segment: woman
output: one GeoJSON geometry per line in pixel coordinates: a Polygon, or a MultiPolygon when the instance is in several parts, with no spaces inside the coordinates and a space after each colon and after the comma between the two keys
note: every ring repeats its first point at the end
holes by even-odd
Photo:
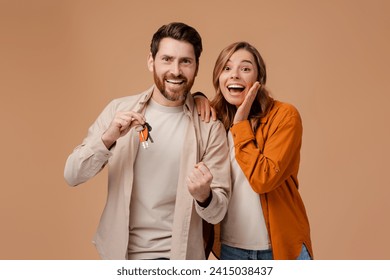
{"type": "Polygon", "coordinates": [[[291,105],[272,99],[265,87],[266,79],[266,70],[264,62],[256,48],[246,42],[236,42],[223,49],[216,62],[213,73],[213,83],[217,94],[211,104],[228,133],[232,174],[232,196],[227,214],[220,226],[221,253],[218,241],[214,245],[214,253],[222,259],[313,259],[309,223],[303,202],[299,194],[297,177],[299,166],[302,135],[302,126],[299,112],[291,105]]]}

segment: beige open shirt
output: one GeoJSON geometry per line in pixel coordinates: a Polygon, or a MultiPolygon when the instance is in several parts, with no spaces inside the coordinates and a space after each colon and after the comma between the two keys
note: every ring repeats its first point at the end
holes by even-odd
{"type": "MultiPolygon", "coordinates": [[[[194,107],[193,98],[189,93],[184,105],[184,111],[189,118],[191,125],[187,128],[181,159],[174,218],[172,233],[171,259],[205,259],[202,232],[202,218],[210,223],[215,224],[222,220],[226,213],[231,189],[230,163],[228,159],[228,152],[226,132],[220,121],[207,123],[201,121],[194,107]],[[212,201],[207,208],[200,207],[188,192],[185,180],[186,176],[191,172],[195,163],[203,161],[209,168],[213,176],[211,187],[212,191],[212,201]]],[[[114,147],[108,150],[102,142],[101,135],[106,130],[117,111],[142,111],[153,93],[153,86],[146,91],[138,95],[129,96],[113,100],[103,111],[89,129],[87,136],[68,158],[65,166],[64,175],[69,185],[74,186],[81,184],[96,175],[107,163],[108,167],[108,197],[97,231],[94,238],[94,242],[102,259],[126,259],[129,234],[129,208],[133,179],[133,164],[138,150],[139,142],[136,138],[136,134],[130,132],[118,139],[114,147]]]]}

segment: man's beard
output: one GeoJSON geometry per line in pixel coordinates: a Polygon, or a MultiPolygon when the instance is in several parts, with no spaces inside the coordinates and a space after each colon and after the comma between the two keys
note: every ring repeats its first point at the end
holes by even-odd
{"type": "Polygon", "coordinates": [[[161,93],[167,100],[172,101],[183,101],[185,100],[193,85],[194,81],[195,80],[192,80],[188,81],[187,78],[181,75],[177,76],[171,76],[169,77],[165,76],[161,79],[156,75],[156,71],[154,71],[154,79],[156,86],[161,93]],[[177,80],[178,79],[183,80],[182,84],[176,89],[167,91],[165,85],[165,81],[171,79],[177,80]]]}

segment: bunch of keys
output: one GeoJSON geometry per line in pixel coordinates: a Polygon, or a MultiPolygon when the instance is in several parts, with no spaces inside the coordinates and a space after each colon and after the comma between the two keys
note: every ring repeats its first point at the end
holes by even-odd
{"type": "Polygon", "coordinates": [[[144,149],[147,149],[149,146],[148,139],[152,143],[154,142],[151,136],[150,132],[152,129],[152,128],[146,121],[145,124],[137,127],[136,130],[139,134],[139,139],[144,149]]]}

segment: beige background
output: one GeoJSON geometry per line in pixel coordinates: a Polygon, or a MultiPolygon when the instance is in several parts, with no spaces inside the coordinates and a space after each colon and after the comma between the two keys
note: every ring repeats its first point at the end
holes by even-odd
{"type": "Polygon", "coordinates": [[[183,21],[195,27],[201,33],[204,43],[200,72],[193,90],[201,90],[212,98],[211,72],[218,52],[229,43],[239,40],[246,40],[257,46],[266,61],[269,77],[268,85],[275,98],[292,103],[301,111],[304,124],[304,139],[300,174],[301,191],[310,219],[316,259],[390,259],[389,188],[390,135],[389,130],[390,0],[341,0],[319,1],[304,0],[184,1],[145,1],[43,0],[25,1],[0,0],[0,124],[1,132],[0,259],[98,259],[91,241],[105,201],[106,170],[79,188],[68,188],[63,178],[64,163],[71,150],[81,142],[89,126],[107,103],[114,98],[142,91],[151,85],[152,77],[145,65],[152,33],[161,25],[173,21],[183,21]]]}

